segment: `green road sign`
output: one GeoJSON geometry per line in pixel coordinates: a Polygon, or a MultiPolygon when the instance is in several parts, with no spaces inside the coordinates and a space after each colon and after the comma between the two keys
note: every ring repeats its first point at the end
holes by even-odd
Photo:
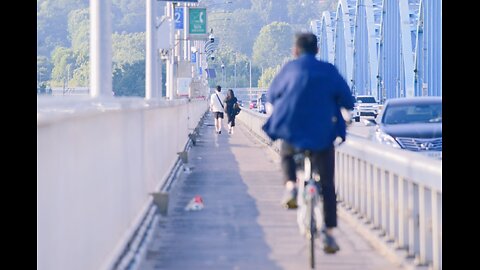
{"type": "Polygon", "coordinates": [[[206,8],[194,8],[190,7],[189,10],[189,34],[203,34],[201,35],[207,34],[207,21],[206,8]]]}

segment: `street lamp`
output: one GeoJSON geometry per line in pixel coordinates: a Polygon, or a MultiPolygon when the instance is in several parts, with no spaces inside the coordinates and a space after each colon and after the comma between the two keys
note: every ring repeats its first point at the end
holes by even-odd
{"type": "Polygon", "coordinates": [[[224,70],[225,66],[222,62],[221,66],[222,70],[222,84],[225,84],[224,77],[224,70]]]}

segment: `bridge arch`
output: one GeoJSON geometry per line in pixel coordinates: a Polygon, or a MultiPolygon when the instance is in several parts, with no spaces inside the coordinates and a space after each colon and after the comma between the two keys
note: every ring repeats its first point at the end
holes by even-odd
{"type": "Polygon", "coordinates": [[[409,97],[414,96],[414,75],[413,60],[414,56],[412,46],[408,4],[407,0],[400,1],[394,0],[384,0],[382,6],[382,14],[380,39],[379,48],[378,78],[379,94],[380,100],[399,97],[409,97]]]}
{"type": "Polygon", "coordinates": [[[353,85],[352,84],[353,80],[352,72],[353,74],[353,44],[351,28],[351,21],[350,16],[349,7],[346,0],[339,0],[337,7],[336,14],[335,22],[334,51],[334,64],[352,89],[353,85]]]}
{"type": "Polygon", "coordinates": [[[441,1],[422,0],[420,4],[417,24],[414,67],[415,77],[415,96],[441,96],[442,94],[442,35],[442,5],[441,1]]]}
{"type": "Polygon", "coordinates": [[[333,64],[335,56],[334,45],[334,32],[335,30],[332,24],[331,15],[329,11],[323,11],[321,19],[319,29],[320,27],[319,40],[319,56],[321,60],[328,62],[333,64]]]}
{"type": "Polygon", "coordinates": [[[378,69],[377,51],[377,47],[374,16],[372,0],[357,0],[354,33],[354,40],[353,44],[354,48],[353,53],[353,83],[355,91],[354,94],[361,95],[372,95],[377,96],[377,81],[376,77],[378,69]]]}

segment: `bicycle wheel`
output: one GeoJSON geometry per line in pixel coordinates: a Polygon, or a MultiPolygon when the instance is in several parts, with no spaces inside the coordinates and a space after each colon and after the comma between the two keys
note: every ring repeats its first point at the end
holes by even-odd
{"type": "Polygon", "coordinates": [[[316,268],[315,267],[315,242],[314,244],[315,239],[316,227],[314,211],[314,198],[311,198],[308,203],[308,207],[307,211],[309,216],[308,219],[308,230],[307,237],[309,244],[309,260],[311,268],[312,269],[316,268]]]}

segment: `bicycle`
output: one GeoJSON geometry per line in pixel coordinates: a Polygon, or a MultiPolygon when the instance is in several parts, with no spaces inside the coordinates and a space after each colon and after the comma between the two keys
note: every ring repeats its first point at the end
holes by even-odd
{"type": "MultiPolygon", "coordinates": [[[[317,224],[323,224],[323,216],[321,211],[322,207],[322,199],[321,192],[319,192],[319,187],[317,187],[315,178],[319,181],[320,179],[318,174],[313,175],[311,160],[311,152],[307,150],[306,151],[302,151],[294,155],[294,159],[298,165],[303,161],[303,179],[300,181],[301,177],[297,177],[297,184],[298,188],[297,197],[297,221],[301,235],[303,235],[307,238],[309,251],[309,262],[312,269],[315,267],[315,239],[318,235],[318,231],[317,224]]],[[[301,174],[297,169],[297,175],[301,174]]],[[[297,168],[301,168],[302,166],[297,166],[297,168]]]]}

